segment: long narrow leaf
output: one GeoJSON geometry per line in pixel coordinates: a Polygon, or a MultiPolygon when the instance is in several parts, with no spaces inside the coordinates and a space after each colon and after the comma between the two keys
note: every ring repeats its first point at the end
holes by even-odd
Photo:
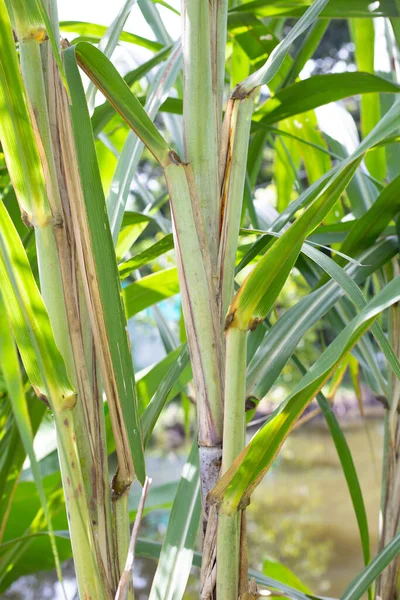
{"type": "Polygon", "coordinates": [[[400,552],[400,534],[397,534],[391,541],[351,583],[341,597],[341,600],[360,600],[370,586],[390,563],[400,552]]]}
{"type": "Polygon", "coordinates": [[[340,100],[350,96],[361,94],[370,94],[374,92],[399,93],[400,89],[398,85],[387,80],[369,73],[357,72],[355,73],[338,73],[319,75],[297,82],[281,90],[263,104],[255,113],[253,119],[255,128],[268,125],[326,104],[340,100]]]}
{"type": "MultiPolygon", "coordinates": [[[[83,38],[88,38],[88,40],[98,42],[103,37],[107,30],[106,26],[86,22],[69,20],[71,21],[60,21],[60,30],[79,34],[83,38]]],[[[119,37],[120,41],[128,42],[148,49],[156,52],[162,48],[162,44],[142,37],[132,33],[123,31],[119,37]]]]}
{"type": "Polygon", "coordinates": [[[281,446],[293,427],[297,419],[307,405],[320,390],[343,358],[348,354],[361,336],[367,331],[381,312],[400,299],[400,276],[393,280],[371,301],[366,306],[336,338],[315,363],[280,408],[275,417],[270,420],[255,436],[236,460],[211,493],[211,500],[222,503],[220,509],[229,514],[233,513],[239,506],[242,501],[246,501],[271,465],[281,446]]]}
{"type": "Polygon", "coordinates": [[[0,313],[2,317],[0,321],[0,359],[1,369],[4,376],[11,401],[14,417],[16,421],[22,442],[31,464],[31,468],[40,499],[41,504],[46,520],[49,531],[51,546],[57,571],[58,578],[62,583],[62,573],[48,503],[43,486],[39,467],[33,446],[33,433],[23,386],[18,356],[11,328],[1,294],[0,292],[0,313]]]}
{"type": "MultiPolygon", "coordinates": [[[[123,79],[130,88],[136,81],[138,81],[147,74],[147,73],[161,62],[167,58],[171,51],[171,47],[162,50],[155,55],[150,59],[125,75],[123,79]]],[[[96,137],[101,132],[115,113],[115,108],[107,101],[96,107],[91,120],[92,120],[93,133],[96,137]]]]}
{"type": "Polygon", "coordinates": [[[308,27],[314,23],[324,8],[328,5],[329,0],[313,0],[310,6],[285,37],[274,49],[263,66],[238,85],[238,89],[241,93],[246,94],[250,93],[253,89],[264,84],[268,84],[276,74],[280,68],[288,52],[290,47],[293,43],[308,27]]]}
{"type": "Polygon", "coordinates": [[[52,218],[45,190],[44,178],[30,114],[24,89],[12,33],[12,28],[4,0],[0,0],[0,141],[3,147],[7,168],[25,220],[35,225],[44,225],[52,218]]]}
{"type": "Polygon", "coordinates": [[[74,48],[77,61],[81,67],[95,84],[106,96],[110,101],[112,97],[116,109],[127,122],[132,124],[132,127],[161,164],[169,164],[169,158],[170,148],[156,128],[140,103],[126,84],[110,61],[95,47],[85,42],[80,42],[74,48]]]}
{"type": "MultiPolygon", "coordinates": [[[[102,373],[114,426],[114,436],[127,436],[136,474],[139,480],[143,483],[145,478],[142,432],[138,412],[133,363],[126,328],[126,323],[121,300],[121,292],[113,244],[107,216],[104,196],[97,164],[93,136],[82,84],[75,58],[74,47],[64,53],[65,68],[72,98],[71,116],[83,195],[78,195],[74,200],[80,206],[72,208],[78,212],[74,217],[80,220],[80,236],[83,258],[87,260],[85,268],[89,275],[87,283],[89,289],[92,315],[96,325],[92,322],[100,356],[103,356],[102,373]]],[[[128,457],[121,451],[118,456],[120,460],[128,461],[128,457]]]]}
{"type": "Polygon", "coordinates": [[[23,363],[29,378],[36,391],[45,398],[48,390],[42,375],[43,369],[47,381],[57,390],[57,398],[52,399],[62,405],[67,403],[74,404],[75,393],[68,379],[64,362],[56,345],[46,309],[32,273],[30,265],[23,246],[12,222],[2,202],[0,202],[0,283],[3,299],[23,363]],[[39,350],[42,359],[42,366],[39,362],[35,351],[35,344],[39,350]],[[31,342],[34,335],[34,344],[31,342]]]}
{"type": "Polygon", "coordinates": [[[128,319],[146,308],[178,293],[179,289],[178,270],[174,267],[154,273],[134,282],[123,288],[122,295],[125,307],[126,315],[128,319]]]}
{"type": "Polygon", "coordinates": [[[169,519],[167,531],[150,593],[149,600],[182,600],[192,564],[195,539],[199,524],[201,512],[200,484],[197,441],[193,445],[183,471],[169,519]]]}
{"type": "MultiPolygon", "coordinates": [[[[332,18],[373,17],[400,17],[400,11],[395,0],[380,0],[379,4],[371,2],[370,0],[352,0],[350,3],[345,0],[329,0],[320,17],[332,18]]],[[[246,12],[265,17],[298,17],[303,14],[312,3],[313,0],[273,0],[266,2],[263,0],[254,0],[234,7],[232,13],[246,12]]]]}
{"type": "MultiPolygon", "coordinates": [[[[116,47],[126,21],[136,0],[126,0],[117,15],[103,36],[99,43],[98,48],[109,58],[111,57],[116,47]]],[[[91,81],[86,91],[86,96],[87,102],[90,112],[93,111],[97,89],[91,81]]]]}

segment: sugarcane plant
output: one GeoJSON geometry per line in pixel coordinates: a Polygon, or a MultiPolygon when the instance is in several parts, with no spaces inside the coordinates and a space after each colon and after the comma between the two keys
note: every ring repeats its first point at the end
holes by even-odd
{"type": "Polygon", "coordinates": [[[354,1],[347,6],[338,0],[252,2],[230,6],[227,1],[184,0],[181,13],[182,38],[174,45],[152,1],[138,0],[140,9],[155,33],[156,42],[122,31],[133,2],[127,1],[108,31],[75,22],[60,24],[64,30],[82,35],[71,42],[61,37],[56,0],[0,0],[0,141],[4,160],[0,228],[0,366],[5,385],[3,452],[0,474],[0,589],[5,589],[15,578],[31,547],[45,534],[61,580],[60,562],[72,550],[80,599],[134,598],[130,572],[135,554],[152,552],[137,536],[149,483],[146,478],[145,449],[173,388],[181,390],[193,379],[196,413],[194,443],[174,500],[164,545],[154,551],[159,561],[149,598],[182,599],[190,571],[198,526],[201,520],[202,553],[199,591],[201,599],[252,600],[265,588],[296,598],[305,596],[281,582],[249,571],[246,538],[246,510],[252,495],[307,406],[316,397],[335,442],[357,518],[365,569],[345,590],[342,598],[359,598],[367,591],[386,600],[395,599],[400,546],[398,494],[399,317],[398,230],[400,179],[396,162],[399,118],[397,48],[399,10],[395,2],[354,1]],[[379,554],[371,561],[367,517],[350,450],[323,390],[326,382],[353,364],[386,408],[381,544],[379,554]],[[138,312],[177,291],[178,280],[187,342],[180,349],[170,345],[166,366],[154,370],[151,396],[144,399],[133,365],[126,321],[138,312]],[[350,18],[359,72],[299,79],[300,72],[321,41],[330,18],[350,18]],[[54,420],[70,542],[59,534],[53,512],[53,490],[46,489],[32,441],[48,409],[54,420]],[[362,141],[350,149],[320,134],[313,110],[321,105],[361,93],[362,141]],[[169,203],[169,221],[146,189],[140,190],[147,208],[142,215],[127,210],[131,184],[144,148],[163,176],[169,203]],[[259,400],[265,397],[291,357],[303,377],[246,445],[246,427],[259,400]],[[12,536],[8,530],[24,458],[28,455],[40,504],[24,535],[12,536]],[[274,146],[279,211],[265,224],[252,201],[266,145],[274,146]],[[324,317],[337,335],[307,370],[295,354],[300,340],[324,317]],[[119,39],[151,48],[153,57],[123,78],[109,59],[119,39]],[[277,319],[273,310],[295,267],[299,270],[311,292],[277,319]],[[395,66],[383,78],[374,75],[374,17],[385,17],[387,49],[395,66]],[[149,294],[139,300],[137,271],[174,248],[177,267],[147,276],[149,294]],[[151,218],[165,235],[141,253],[133,253],[134,242],[151,218]],[[98,141],[119,159],[107,197],[98,141]],[[130,489],[135,477],[145,490],[130,537],[130,489]],[[112,145],[112,121],[129,133],[120,154],[112,145]],[[302,160],[309,185],[292,198],[302,160]],[[150,81],[146,100],[134,95],[146,75],[150,81]],[[298,19],[278,41],[283,16],[298,19]],[[378,345],[386,361],[386,375],[377,363],[378,345]],[[114,451],[118,464],[112,473],[107,456],[114,451]],[[158,128],[153,121],[161,109],[165,126],[158,128]],[[390,100],[380,114],[379,93],[390,100]],[[91,81],[85,93],[81,72],[91,81]],[[312,241],[314,235],[325,242],[322,248],[312,241]],[[97,89],[106,99],[96,105],[97,89]],[[172,138],[182,128],[182,140],[172,138]],[[153,79],[149,74],[161,64],[153,79]]]}

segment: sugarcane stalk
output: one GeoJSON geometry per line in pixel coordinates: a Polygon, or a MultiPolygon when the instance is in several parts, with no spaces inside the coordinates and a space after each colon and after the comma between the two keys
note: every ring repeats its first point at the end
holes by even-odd
{"type": "Polygon", "coordinates": [[[91,527],[91,517],[86,499],[84,483],[76,442],[76,437],[74,423],[70,409],[54,413],[57,434],[57,438],[64,493],[71,537],[71,542],[80,597],[89,600],[108,600],[112,597],[105,588],[96,558],[96,552],[91,527]]]}
{"type": "MultiPolygon", "coordinates": [[[[185,160],[190,163],[193,174],[191,189],[195,189],[196,198],[200,211],[195,221],[200,221],[205,235],[206,244],[199,240],[202,250],[201,259],[205,268],[208,298],[204,299],[202,312],[208,311],[214,323],[199,327],[194,321],[198,318],[190,310],[191,301],[204,293],[199,281],[188,282],[183,279],[193,257],[181,243],[178,253],[182,301],[192,363],[197,402],[201,486],[204,510],[203,529],[206,530],[208,514],[207,494],[218,480],[221,462],[224,362],[224,342],[222,321],[219,314],[218,259],[221,218],[221,209],[219,159],[221,136],[222,110],[225,69],[225,51],[227,16],[227,2],[216,0],[210,3],[203,0],[185,0],[182,7],[184,74],[184,100],[183,104],[185,160]],[[208,339],[200,334],[204,326],[208,339]]],[[[185,209],[183,205],[174,207],[174,221],[178,230],[178,221],[183,219],[185,209]]],[[[181,240],[195,231],[196,227],[191,230],[181,231],[181,240]]],[[[208,578],[203,572],[202,579],[208,578]]]]}
{"type": "MultiPolygon", "coordinates": [[[[118,512],[119,528],[111,527],[109,501],[108,482],[102,487],[104,502],[103,521],[107,522],[107,528],[102,530],[98,529],[100,535],[107,536],[104,540],[107,553],[107,572],[111,582],[111,589],[115,591],[120,576],[119,565],[124,565],[129,544],[129,515],[126,502],[134,475],[133,463],[126,428],[120,425],[124,422],[114,375],[111,369],[111,360],[100,300],[92,250],[88,243],[90,236],[84,216],[85,206],[81,187],[66,94],[59,77],[54,84],[58,132],[61,144],[60,171],[64,178],[65,200],[71,213],[71,227],[74,232],[79,232],[77,242],[77,259],[83,278],[83,285],[93,332],[95,346],[97,350],[102,374],[102,379],[108,401],[113,429],[115,437],[118,462],[118,468],[112,482],[112,503],[113,513],[118,512]]],[[[103,468],[107,467],[104,424],[100,422],[99,439],[104,445],[104,458],[103,468]]],[[[102,406],[100,420],[104,419],[102,406]]]]}
{"type": "MultiPolygon", "coordinates": [[[[53,217],[50,225],[36,228],[37,251],[42,292],[54,330],[56,339],[66,362],[68,372],[79,393],[79,400],[68,420],[74,426],[76,443],[76,458],[81,465],[84,484],[81,503],[81,512],[87,512],[88,524],[93,554],[97,557],[96,574],[102,581],[101,588],[89,593],[111,596],[117,584],[112,534],[111,511],[103,408],[95,371],[92,364],[92,343],[86,309],[76,270],[74,243],[63,211],[55,158],[51,133],[48,107],[51,103],[51,95],[46,95],[42,69],[40,44],[45,40],[24,30],[28,26],[17,19],[17,32],[19,36],[22,72],[37,132],[37,139],[45,172],[48,197],[53,217]]],[[[51,79],[53,57],[44,51],[46,74],[51,79]]],[[[70,525],[72,538],[77,536],[74,532],[76,518],[71,511],[70,525]]],[[[68,479],[72,480],[69,475],[63,477],[64,487],[68,496],[68,479]]],[[[79,542],[74,541],[74,552],[78,552],[79,542]]],[[[56,425],[63,427],[63,420],[56,420],[56,425]]],[[[64,471],[68,462],[64,455],[64,471]]],[[[61,437],[60,444],[65,446],[65,440],[61,437]]]]}
{"type": "Polygon", "coordinates": [[[221,144],[221,131],[225,74],[225,56],[226,48],[227,26],[228,0],[212,0],[210,11],[210,34],[211,54],[212,76],[212,86],[213,100],[215,115],[215,120],[217,135],[217,151],[219,151],[221,144]]]}
{"type": "MultiPolygon", "coordinates": [[[[399,419],[400,393],[400,382],[394,373],[389,373],[388,406],[385,417],[384,455],[381,508],[383,518],[381,527],[379,544],[380,550],[391,541],[398,531],[400,516],[399,496],[400,492],[400,464],[398,456],[400,445],[399,419]]],[[[384,600],[390,600],[396,597],[399,590],[398,574],[399,570],[399,559],[397,558],[383,571],[377,582],[376,593],[384,600]]],[[[397,304],[389,308],[389,318],[388,327],[390,342],[397,356],[400,357],[400,308],[397,304]]],[[[387,270],[389,277],[396,275],[399,271],[397,264],[393,261],[392,268],[387,270]]]]}
{"type": "MultiPolygon", "coordinates": [[[[207,462],[216,448],[215,456],[220,460],[220,449],[222,434],[221,362],[220,345],[216,343],[219,333],[219,325],[217,317],[217,303],[210,279],[211,261],[207,248],[206,234],[199,199],[197,195],[193,172],[190,165],[183,164],[178,157],[174,156],[172,161],[165,167],[164,171],[170,195],[173,217],[175,242],[181,285],[181,293],[192,364],[196,384],[198,417],[198,431],[200,451],[200,461],[207,462]]],[[[204,473],[205,480],[203,488],[206,495],[214,477],[218,475],[220,465],[214,464],[212,472],[204,473]]]]}
{"type": "MultiPolygon", "coordinates": [[[[245,446],[245,427],[246,423],[245,414],[246,365],[246,349],[247,331],[229,327],[226,334],[226,345],[225,410],[223,444],[223,457],[221,474],[225,473],[245,446]]],[[[241,519],[240,511],[229,515],[220,512],[218,516],[217,559],[217,600],[231,600],[238,598],[240,541],[241,531],[240,525],[241,519]]]]}
{"type": "Polygon", "coordinates": [[[183,112],[184,116],[184,130],[185,160],[191,163],[201,208],[209,251],[215,275],[215,268],[217,259],[220,216],[219,201],[218,164],[218,132],[216,112],[213,100],[213,90],[212,59],[211,44],[210,35],[214,28],[208,0],[184,0],[182,14],[183,24],[184,92],[183,112]]]}
{"type": "MultiPolygon", "coordinates": [[[[126,562],[129,550],[130,538],[130,534],[129,519],[127,522],[127,515],[129,515],[128,496],[129,496],[128,492],[119,497],[113,499],[113,525],[115,545],[115,552],[117,559],[120,578],[124,572],[126,562]]],[[[134,600],[134,595],[132,583],[130,581],[127,587],[126,600],[134,600]]]]}

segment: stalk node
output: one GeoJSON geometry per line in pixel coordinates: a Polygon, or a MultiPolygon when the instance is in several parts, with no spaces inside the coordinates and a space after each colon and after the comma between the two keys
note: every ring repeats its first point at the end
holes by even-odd
{"type": "Polygon", "coordinates": [[[259,400],[257,397],[253,396],[248,396],[245,401],[245,412],[248,412],[255,409],[259,402],[259,400]]]}
{"type": "Polygon", "coordinates": [[[200,462],[201,484],[203,506],[206,506],[208,499],[208,493],[215,485],[218,480],[222,462],[222,449],[221,445],[213,446],[212,447],[199,445],[199,458],[200,462]]]}
{"type": "Polygon", "coordinates": [[[249,331],[255,331],[260,324],[265,320],[258,317],[257,317],[253,319],[252,319],[249,324],[249,331]]]}
{"type": "Polygon", "coordinates": [[[255,331],[255,330],[264,320],[265,319],[261,318],[256,317],[250,321],[248,329],[251,331],[255,331]]]}
{"type": "Polygon", "coordinates": [[[236,310],[233,312],[228,312],[227,316],[226,314],[224,330],[226,331],[229,329],[233,322],[235,317],[236,310]]]}
{"type": "Polygon", "coordinates": [[[49,38],[46,29],[43,27],[38,27],[27,31],[25,35],[22,37],[22,41],[26,42],[27,41],[35,40],[36,41],[40,44],[48,40],[49,38]]]}
{"type": "Polygon", "coordinates": [[[32,385],[34,392],[38,399],[44,403],[47,407],[48,409],[52,408],[50,406],[50,404],[46,396],[40,392],[40,390],[36,387],[32,385]]]}
{"type": "Polygon", "coordinates": [[[63,217],[59,214],[55,214],[57,215],[53,215],[53,227],[56,229],[63,229],[64,227],[64,222],[63,217]]]}
{"type": "Polygon", "coordinates": [[[183,164],[182,161],[179,156],[175,151],[171,150],[168,154],[169,157],[173,164],[177,165],[181,165],[183,164]]]}
{"type": "Polygon", "coordinates": [[[234,89],[231,95],[231,99],[234,100],[242,100],[249,97],[254,91],[254,89],[253,89],[249,91],[244,88],[243,87],[239,82],[234,89]]]}
{"type": "Polygon", "coordinates": [[[24,224],[27,228],[33,228],[33,225],[31,219],[32,218],[26,211],[22,210],[21,211],[21,219],[24,224]]]}
{"type": "Polygon", "coordinates": [[[111,486],[111,492],[112,500],[115,501],[121,498],[130,487],[133,481],[133,477],[127,477],[122,480],[120,473],[120,469],[119,471],[118,467],[112,479],[111,486]]]}

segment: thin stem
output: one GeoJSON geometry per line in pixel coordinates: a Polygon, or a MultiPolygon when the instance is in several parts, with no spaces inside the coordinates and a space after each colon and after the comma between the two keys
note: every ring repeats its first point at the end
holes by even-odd
{"type": "Polygon", "coordinates": [[[219,514],[218,521],[217,552],[217,596],[218,600],[237,600],[238,596],[239,578],[239,559],[240,537],[240,512],[235,512],[233,515],[219,514]]]}
{"type": "Polygon", "coordinates": [[[225,473],[235,459],[244,447],[245,441],[245,401],[246,379],[246,350],[247,332],[234,328],[229,328],[226,335],[226,365],[225,388],[225,412],[223,442],[223,451],[222,474],[225,473]]]}
{"type": "MultiPolygon", "coordinates": [[[[225,411],[223,445],[222,474],[226,472],[245,445],[245,428],[246,424],[245,411],[246,363],[246,350],[247,332],[234,328],[229,328],[226,337],[226,366],[225,389],[225,411]]],[[[220,511],[218,519],[217,552],[217,594],[218,600],[232,600],[238,598],[240,542],[240,513],[236,512],[231,516],[220,511]]]]}
{"type": "MultiPolygon", "coordinates": [[[[121,496],[113,498],[113,509],[114,527],[115,553],[117,557],[118,565],[118,571],[121,577],[124,572],[126,562],[129,550],[130,536],[129,520],[127,520],[127,515],[129,515],[128,503],[129,493],[129,488],[123,492],[121,496]]],[[[128,599],[133,600],[133,589],[130,584],[128,587],[128,599]]]]}

